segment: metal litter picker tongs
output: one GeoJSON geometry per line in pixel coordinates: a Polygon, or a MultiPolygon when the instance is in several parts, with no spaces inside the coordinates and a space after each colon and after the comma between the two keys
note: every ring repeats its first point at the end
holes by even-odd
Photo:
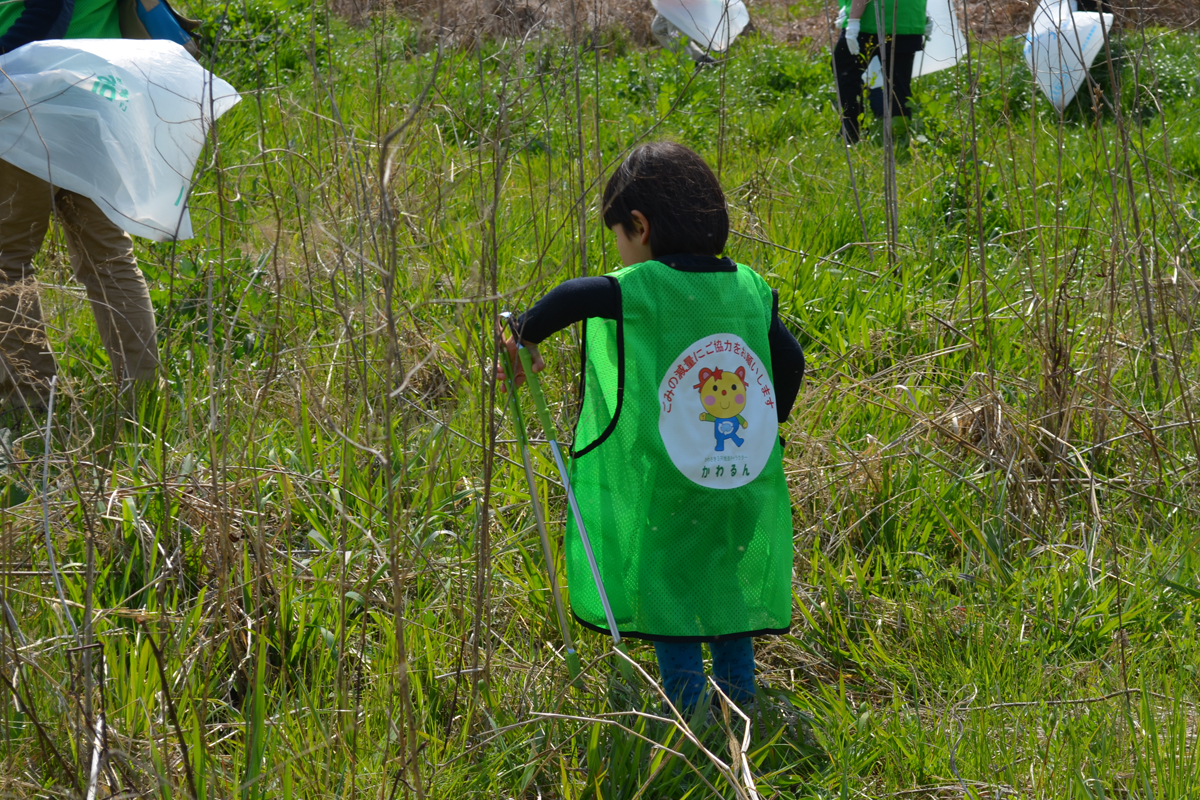
{"type": "MultiPolygon", "coordinates": [[[[514,332],[518,353],[543,431],[553,454],[580,537],[610,632],[614,647],[627,657],[617,659],[622,678],[630,685],[635,684],[632,669],[627,659],[628,651],[621,638],[572,486],[569,473],[537,374],[532,370],[532,358],[528,349],[522,345],[514,332]]],[[[502,348],[502,354],[509,377],[509,388],[530,494],[546,560],[552,590],[567,651],[568,666],[572,671],[572,677],[578,677],[579,661],[569,629],[552,561],[544,517],[537,495],[528,439],[515,391],[515,373],[506,349],[502,348]]],[[[507,323],[510,319],[507,313],[503,315],[507,323]]]]}

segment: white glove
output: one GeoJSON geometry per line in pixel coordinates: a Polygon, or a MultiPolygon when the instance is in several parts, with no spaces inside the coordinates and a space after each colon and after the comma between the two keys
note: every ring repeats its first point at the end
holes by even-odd
{"type": "Polygon", "coordinates": [[[934,30],[934,23],[931,17],[926,14],[926,23],[924,31],[924,37],[927,42],[930,39],[934,30]]]}
{"type": "Polygon", "coordinates": [[[860,53],[858,38],[861,26],[861,19],[853,18],[849,18],[845,28],[845,37],[848,48],[851,53],[856,56],[860,53]]]}
{"type": "Polygon", "coordinates": [[[844,9],[840,9],[838,14],[835,20],[835,26],[839,28],[843,27],[848,18],[848,12],[844,9]]]}

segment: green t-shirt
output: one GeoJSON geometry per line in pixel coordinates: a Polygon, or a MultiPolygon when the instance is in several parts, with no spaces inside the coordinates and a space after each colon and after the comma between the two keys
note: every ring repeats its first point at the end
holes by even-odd
{"type": "MultiPolygon", "coordinates": [[[[64,38],[72,39],[85,38],[122,38],[119,20],[118,6],[116,0],[76,0],[72,17],[64,38]]],[[[16,21],[24,10],[24,2],[20,0],[14,2],[0,3],[0,35],[4,34],[16,21]]]]}
{"type": "MultiPolygon", "coordinates": [[[[926,0],[882,0],[885,35],[923,34],[925,29],[926,0]]],[[[861,32],[878,34],[876,4],[877,0],[869,0],[861,19],[861,32]]],[[[839,0],[839,5],[845,16],[849,15],[851,0],[839,0]]]]}
{"type": "MultiPolygon", "coordinates": [[[[787,631],[791,619],[792,513],[783,465],[768,335],[773,308],[773,294],[762,278],[745,266],[722,272],[686,272],[650,260],[612,273],[620,288],[621,320],[586,319],[582,398],[571,468],[573,488],[621,635],[659,640],[700,641],[787,631]]],[[[577,619],[592,629],[609,632],[573,515],[569,515],[565,546],[570,602],[577,619]]]]}

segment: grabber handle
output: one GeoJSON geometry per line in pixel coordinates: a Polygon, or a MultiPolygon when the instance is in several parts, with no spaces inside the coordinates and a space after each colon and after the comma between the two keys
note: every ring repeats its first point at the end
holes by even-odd
{"type": "MultiPolygon", "coordinates": [[[[534,399],[539,419],[556,461],[571,510],[575,516],[577,527],[610,630],[614,646],[629,657],[628,650],[622,641],[599,571],[573,490],[569,474],[557,440],[556,429],[537,375],[532,370],[532,357],[527,348],[519,345],[518,350],[526,376],[526,382],[534,399]]],[[[633,685],[634,679],[632,668],[626,660],[618,658],[621,675],[629,685],[633,685]]]]}
{"type": "Polygon", "coordinates": [[[527,434],[516,391],[513,365],[506,348],[501,347],[500,355],[504,360],[508,381],[509,400],[514,414],[514,422],[518,435],[523,465],[530,494],[530,499],[546,566],[548,582],[566,653],[566,659],[572,683],[576,688],[583,688],[580,663],[558,584],[543,511],[538,497],[535,477],[527,434]]]}

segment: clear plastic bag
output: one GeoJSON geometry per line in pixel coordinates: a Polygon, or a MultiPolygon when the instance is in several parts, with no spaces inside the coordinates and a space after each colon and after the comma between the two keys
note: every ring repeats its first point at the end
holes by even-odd
{"type": "Polygon", "coordinates": [[[1068,0],[1042,0],[1035,12],[1024,46],[1025,60],[1038,86],[1060,113],[1074,97],[1087,78],[1087,71],[1104,45],[1105,30],[1111,28],[1114,16],[1108,13],[1078,12],[1068,0]]]}
{"type": "Polygon", "coordinates": [[[0,158],[55,185],[93,199],[113,222],[132,234],[160,241],[191,238],[192,230],[186,203],[193,170],[213,121],[241,100],[235,89],[203,68],[178,44],[162,40],[80,39],[33,42],[0,57],[0,158]]]}
{"type": "Polygon", "coordinates": [[[652,6],[685,35],[699,46],[709,51],[724,52],[749,22],[749,14],[742,0],[651,0],[652,6]]]}

